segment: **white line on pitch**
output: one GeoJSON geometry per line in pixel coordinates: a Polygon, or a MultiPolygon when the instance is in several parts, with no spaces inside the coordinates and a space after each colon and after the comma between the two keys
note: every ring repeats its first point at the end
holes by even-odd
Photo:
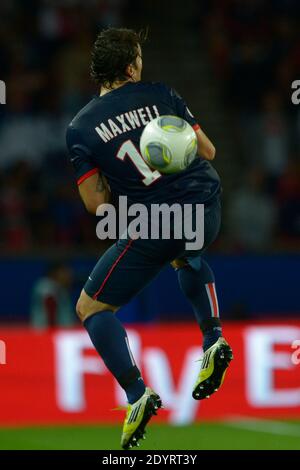
{"type": "Polygon", "coordinates": [[[260,419],[255,418],[251,418],[240,416],[235,416],[222,423],[225,425],[231,427],[257,432],[267,433],[272,434],[293,436],[300,437],[300,426],[288,423],[281,422],[277,421],[260,419]]]}

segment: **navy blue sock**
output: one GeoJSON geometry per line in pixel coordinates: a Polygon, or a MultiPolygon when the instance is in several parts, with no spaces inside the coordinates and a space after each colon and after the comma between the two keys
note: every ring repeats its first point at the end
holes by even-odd
{"type": "Polygon", "coordinates": [[[103,360],[107,367],[117,380],[126,393],[128,402],[132,404],[138,400],[145,392],[145,385],[140,373],[135,363],[129,347],[127,335],[123,326],[113,312],[109,311],[105,311],[94,314],[84,321],[84,325],[89,334],[91,340],[97,351],[103,360]]]}
{"type": "Polygon", "coordinates": [[[203,333],[203,347],[204,351],[214,344],[222,334],[222,330],[220,321],[218,303],[215,288],[215,281],[213,272],[207,263],[203,260],[201,260],[200,268],[195,269],[188,265],[178,270],[178,276],[179,284],[181,289],[192,305],[197,321],[203,333]]]}

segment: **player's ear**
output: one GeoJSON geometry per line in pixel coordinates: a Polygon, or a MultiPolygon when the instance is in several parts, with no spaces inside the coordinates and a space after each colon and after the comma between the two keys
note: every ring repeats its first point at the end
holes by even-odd
{"type": "Polygon", "coordinates": [[[127,65],[125,72],[128,77],[129,78],[133,78],[134,74],[134,68],[132,64],[128,64],[130,65],[127,65]]]}

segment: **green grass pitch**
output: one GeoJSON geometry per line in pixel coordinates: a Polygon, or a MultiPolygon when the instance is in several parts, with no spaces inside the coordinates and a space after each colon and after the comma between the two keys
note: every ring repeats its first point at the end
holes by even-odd
{"type": "MultiPolygon", "coordinates": [[[[153,424],[148,427],[146,440],[141,442],[140,449],[149,450],[238,450],[256,449],[261,450],[280,449],[300,450],[300,422],[252,420],[250,421],[239,421],[224,423],[202,423],[185,426],[175,427],[167,425],[159,425],[153,424]]],[[[120,442],[121,426],[62,426],[60,427],[48,427],[14,428],[0,429],[0,450],[7,450],[83,450],[94,449],[109,450],[120,449],[119,442],[120,442]]]]}

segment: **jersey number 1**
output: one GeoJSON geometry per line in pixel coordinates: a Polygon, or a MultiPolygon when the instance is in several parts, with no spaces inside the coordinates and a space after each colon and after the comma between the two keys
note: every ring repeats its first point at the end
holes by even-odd
{"type": "Polygon", "coordinates": [[[137,149],[134,144],[131,140],[126,140],[122,145],[119,150],[117,154],[117,158],[121,159],[123,162],[127,154],[131,160],[143,177],[142,182],[147,186],[151,185],[156,180],[162,176],[157,170],[154,171],[150,169],[137,149]]]}

